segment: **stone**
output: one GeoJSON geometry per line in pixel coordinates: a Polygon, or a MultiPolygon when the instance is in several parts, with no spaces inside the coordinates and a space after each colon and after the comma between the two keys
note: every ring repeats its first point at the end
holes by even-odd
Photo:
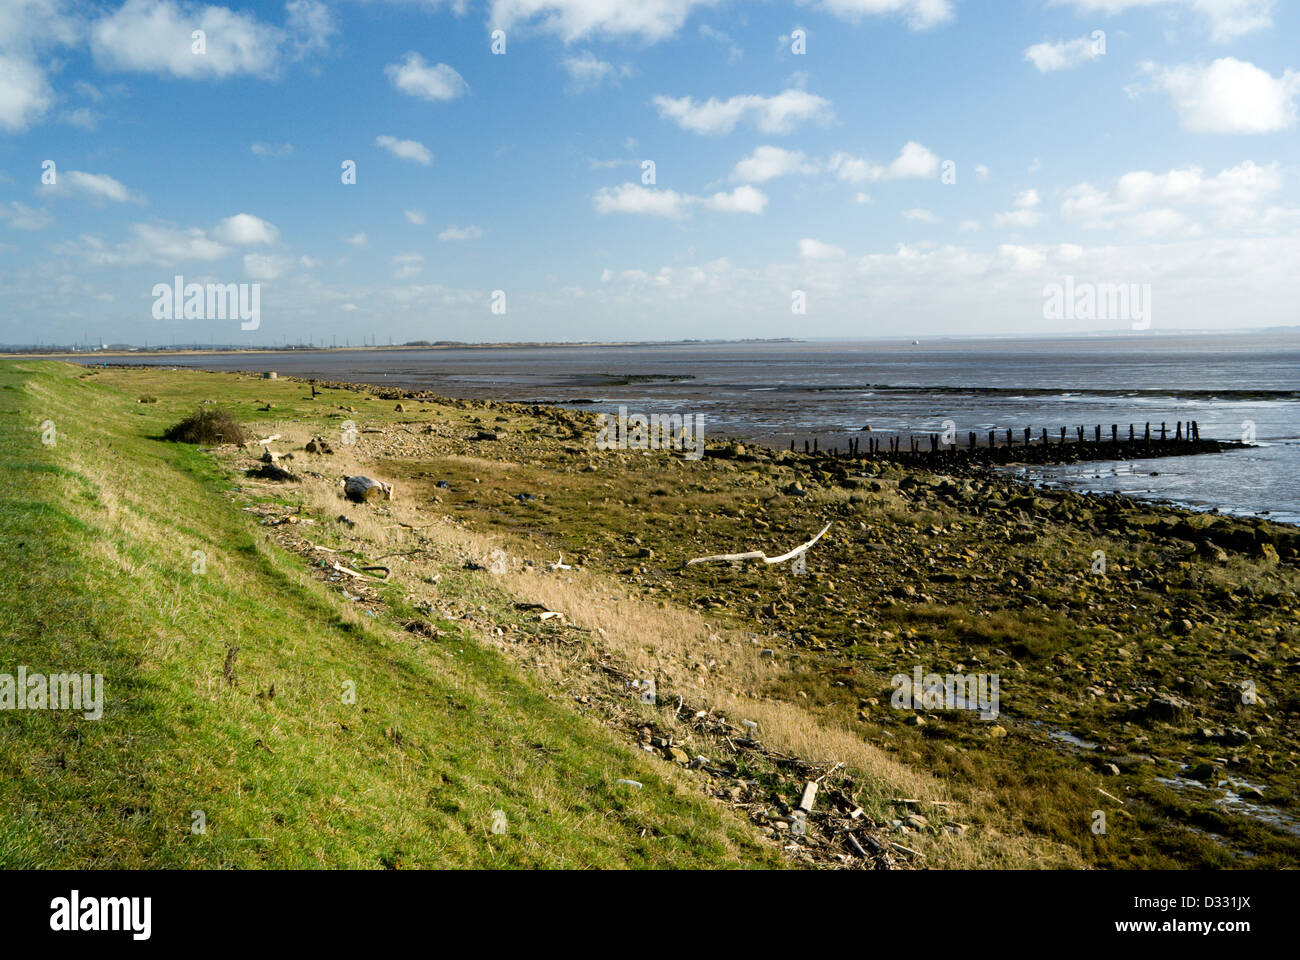
{"type": "Polygon", "coordinates": [[[393,485],[360,475],[345,478],[345,493],[347,497],[355,502],[364,502],[379,499],[393,500],[393,485]]]}
{"type": "Polygon", "coordinates": [[[1144,709],[1143,714],[1148,719],[1164,722],[1176,722],[1186,717],[1190,710],[1190,704],[1186,701],[1172,695],[1159,695],[1152,698],[1144,709]]]}

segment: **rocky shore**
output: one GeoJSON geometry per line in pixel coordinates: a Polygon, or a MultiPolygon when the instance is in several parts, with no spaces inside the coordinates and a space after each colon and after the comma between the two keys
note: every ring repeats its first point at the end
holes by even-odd
{"type": "MultiPolygon", "coordinates": [[[[538,583],[561,568],[617,585],[629,604],[695,615],[748,645],[758,666],[742,676],[720,654],[654,651],[661,690],[688,690],[806,716],[946,785],[967,811],[962,822],[907,820],[909,796],[873,813],[909,849],[959,828],[991,838],[1032,838],[1091,865],[1110,867],[1293,866],[1300,862],[1300,598],[1300,528],[1147,504],[1120,497],[1032,489],[978,463],[928,465],[777,450],[710,438],[705,458],[694,462],[673,451],[597,450],[595,416],[583,411],[318,382],[311,393],[258,406],[259,429],[300,436],[290,470],[332,478],[331,455],[306,452],[307,438],[353,423],[359,431],[346,456],[395,486],[397,500],[422,516],[504,540],[514,573],[538,583]],[[940,703],[899,710],[896,677],[925,674],[997,676],[1001,702],[995,719],[940,703]],[[795,565],[742,562],[685,565],[693,557],[755,551],[773,558],[805,542],[829,523],[827,534],[795,565]]],[[[309,385],[281,382],[274,390],[306,394],[309,385]]]]}

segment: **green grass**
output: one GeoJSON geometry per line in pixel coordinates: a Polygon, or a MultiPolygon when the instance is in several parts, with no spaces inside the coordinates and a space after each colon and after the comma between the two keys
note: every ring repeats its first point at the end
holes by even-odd
{"type": "MultiPolygon", "coordinates": [[[[177,393],[150,404],[61,363],[0,361],[0,673],[76,671],[104,675],[106,709],[98,722],[71,711],[0,711],[0,868],[599,867],[718,867],[778,864],[727,811],[703,798],[665,765],[624,745],[451,623],[439,623],[442,639],[427,641],[347,608],[293,557],[265,540],[212,459],[192,446],[164,443],[158,436],[196,397],[177,393]],[[56,445],[42,444],[41,423],[56,423],[56,445]],[[495,809],[506,815],[506,833],[492,833],[495,809]],[[194,573],[192,551],[206,553],[206,571],[194,573]],[[193,833],[195,811],[203,811],[207,832],[193,833]],[[639,792],[614,782],[621,777],[644,783],[639,792]],[[352,683],[357,702],[343,702],[352,683]]],[[[252,400],[231,410],[251,417],[252,400]]]]}

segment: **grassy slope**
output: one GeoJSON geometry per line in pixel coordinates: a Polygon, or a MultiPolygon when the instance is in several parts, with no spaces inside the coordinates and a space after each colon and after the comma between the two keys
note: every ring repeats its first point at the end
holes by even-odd
{"type": "Polygon", "coordinates": [[[594,724],[560,707],[514,667],[466,636],[431,644],[350,612],[304,571],[300,561],[264,544],[205,454],[156,440],[164,413],[107,386],[82,382],[79,369],[46,362],[4,361],[0,366],[0,546],[0,672],[73,670],[104,674],[106,709],[100,722],[57,711],[0,712],[0,867],[722,866],[770,861],[738,823],[594,724]],[[42,445],[39,424],[48,418],[57,424],[57,445],[42,445]],[[506,811],[508,832],[492,834],[492,810],[506,811]],[[193,550],[206,552],[206,573],[191,572],[193,550]],[[356,684],[357,704],[344,704],[341,692],[348,679],[356,684]],[[207,833],[190,832],[195,810],[206,813],[207,833]],[[613,782],[622,776],[645,783],[636,793],[613,782]],[[233,646],[233,685],[222,677],[233,646]]]}

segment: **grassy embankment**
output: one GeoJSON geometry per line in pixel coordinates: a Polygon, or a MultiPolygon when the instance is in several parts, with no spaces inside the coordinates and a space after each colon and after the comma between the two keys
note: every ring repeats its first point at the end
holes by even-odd
{"type": "Polygon", "coordinates": [[[683,785],[679,772],[641,754],[546,695],[532,677],[454,624],[439,623],[443,642],[431,644],[389,622],[362,615],[261,534],[217,461],[194,447],[159,441],[163,428],[193,408],[188,396],[148,405],[108,384],[87,382],[80,368],[35,360],[0,363],[0,612],[0,672],[72,670],[104,674],[106,707],[98,722],[62,710],[0,712],[0,867],[320,867],[719,866],[776,862],[744,823],[683,785]],[[56,444],[42,444],[42,422],[55,424],[56,444]],[[506,813],[506,832],[493,833],[494,809],[506,813]],[[206,833],[192,832],[196,810],[206,817],[206,833]],[[196,572],[193,550],[206,554],[205,572],[196,572]],[[614,782],[621,777],[643,782],[640,792],[614,782]],[[355,684],[355,704],[343,702],[347,683],[355,684]]]}

